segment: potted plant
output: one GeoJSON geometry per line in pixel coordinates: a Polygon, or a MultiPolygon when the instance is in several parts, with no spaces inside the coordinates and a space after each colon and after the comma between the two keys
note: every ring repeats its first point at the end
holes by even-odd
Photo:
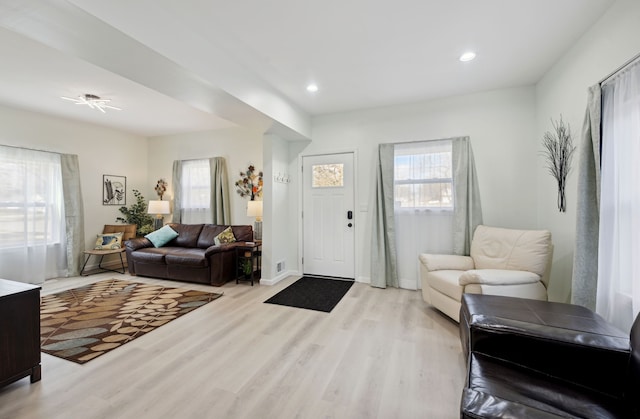
{"type": "Polygon", "coordinates": [[[240,268],[245,277],[246,278],[250,278],[251,275],[253,271],[253,266],[252,259],[250,258],[241,258],[240,263],[240,268]]]}
{"type": "Polygon", "coordinates": [[[153,231],[153,218],[147,212],[147,203],[145,199],[139,191],[133,188],[133,193],[137,201],[129,207],[122,207],[118,209],[123,215],[123,217],[117,217],[116,221],[128,224],[135,224],[137,227],[137,236],[143,236],[153,231]]]}

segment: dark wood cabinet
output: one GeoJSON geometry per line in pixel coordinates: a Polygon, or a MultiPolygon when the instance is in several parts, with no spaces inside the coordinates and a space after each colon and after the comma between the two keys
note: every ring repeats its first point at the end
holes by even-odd
{"type": "Polygon", "coordinates": [[[38,382],[41,378],[40,327],[40,286],[0,279],[0,387],[30,375],[31,382],[38,382]]]}

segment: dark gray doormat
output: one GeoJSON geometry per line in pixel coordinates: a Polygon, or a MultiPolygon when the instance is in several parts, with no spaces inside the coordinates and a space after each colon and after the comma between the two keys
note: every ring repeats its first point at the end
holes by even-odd
{"type": "Polygon", "coordinates": [[[265,303],[275,304],[326,312],[330,312],[348,291],[355,282],[352,280],[341,280],[310,276],[304,276],[272,297],[265,301],[265,303]]]}

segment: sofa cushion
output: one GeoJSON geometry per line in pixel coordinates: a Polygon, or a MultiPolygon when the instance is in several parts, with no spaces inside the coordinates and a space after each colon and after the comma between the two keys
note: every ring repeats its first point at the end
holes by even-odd
{"type": "Polygon", "coordinates": [[[169,245],[173,247],[184,247],[193,248],[197,247],[198,240],[201,232],[203,228],[203,224],[182,224],[172,223],[167,225],[171,226],[179,234],[169,245]]]}
{"type": "Polygon", "coordinates": [[[178,237],[178,233],[168,225],[166,225],[161,228],[153,232],[144,236],[156,247],[162,247],[177,237],[178,237]]]}
{"type": "Polygon", "coordinates": [[[251,225],[234,225],[232,227],[234,235],[237,241],[245,242],[254,240],[253,235],[253,229],[251,225]]]}
{"type": "Polygon", "coordinates": [[[219,225],[207,224],[204,225],[197,242],[197,247],[205,249],[211,246],[215,245],[214,239],[218,235],[228,227],[227,225],[219,225]]]}
{"type": "Polygon", "coordinates": [[[135,262],[151,264],[165,264],[166,248],[161,248],[149,247],[139,249],[134,252],[133,251],[131,256],[135,262]]]}
{"type": "Polygon", "coordinates": [[[546,230],[520,230],[492,227],[481,225],[476,228],[471,245],[470,254],[474,261],[476,269],[503,269],[529,271],[537,274],[542,277],[545,273],[552,247],[551,240],[551,233],[546,230]]]}
{"type": "Polygon", "coordinates": [[[205,267],[209,265],[207,259],[204,255],[205,251],[203,249],[195,248],[171,248],[171,252],[166,254],[165,260],[167,265],[178,265],[194,267],[205,267]]]}

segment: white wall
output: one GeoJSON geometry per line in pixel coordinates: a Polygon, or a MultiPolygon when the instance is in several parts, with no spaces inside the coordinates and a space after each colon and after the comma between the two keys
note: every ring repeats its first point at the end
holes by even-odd
{"type": "MultiPolygon", "coordinates": [[[[573,132],[575,143],[579,148],[582,141],[581,134],[587,99],[587,88],[597,83],[628,60],[640,52],[640,0],[618,0],[607,12],[552,68],[536,86],[537,101],[536,108],[537,123],[536,128],[536,143],[541,144],[543,133],[552,129],[549,118],[558,119],[561,113],[564,121],[569,123],[573,132]]],[[[537,207],[539,224],[551,229],[555,246],[552,273],[549,292],[550,298],[556,301],[569,301],[575,236],[576,203],[577,199],[576,190],[579,161],[575,158],[567,189],[567,213],[559,213],[556,204],[556,188],[553,178],[546,173],[543,160],[539,157],[538,166],[538,192],[537,207]]]]}
{"type": "Polygon", "coordinates": [[[79,158],[81,185],[84,204],[85,234],[86,248],[92,248],[95,244],[95,235],[102,232],[104,224],[114,224],[120,215],[119,206],[102,206],[102,174],[127,176],[127,207],[133,200],[132,189],[143,189],[147,182],[147,139],[136,135],[123,133],[94,125],[86,124],[26,111],[0,106],[0,144],[68,154],[77,154],[79,158]]]}
{"type": "MultiPolygon", "coordinates": [[[[172,177],[172,169],[174,160],[198,159],[216,157],[225,157],[230,185],[231,204],[231,220],[233,224],[248,224],[253,225],[255,219],[246,215],[247,198],[241,198],[236,192],[234,184],[240,178],[239,173],[246,170],[250,164],[255,165],[257,171],[263,170],[262,164],[263,146],[261,133],[241,128],[229,128],[220,130],[157,137],[149,138],[149,144],[148,155],[149,167],[146,187],[143,194],[150,199],[158,199],[154,189],[158,179],[163,178],[170,184],[167,193],[163,199],[171,199],[172,177]]],[[[167,216],[165,222],[170,222],[171,218],[167,216]]]]}
{"type": "Polygon", "coordinates": [[[295,207],[290,204],[293,184],[284,182],[279,178],[285,178],[289,171],[290,160],[289,155],[289,143],[278,136],[274,135],[265,135],[264,142],[264,156],[265,178],[264,222],[262,273],[261,283],[268,284],[273,284],[289,275],[298,273],[297,261],[297,238],[295,234],[296,214],[295,207]],[[283,269],[279,271],[276,269],[279,262],[283,263],[283,269]]]}
{"type": "MultiPolygon", "coordinates": [[[[537,228],[536,199],[536,156],[539,151],[534,141],[535,125],[535,91],[533,86],[480,93],[406,105],[315,117],[312,123],[312,143],[301,150],[295,150],[299,155],[316,154],[355,150],[357,159],[356,178],[356,276],[359,281],[368,281],[370,269],[370,246],[367,234],[370,223],[369,217],[370,193],[373,185],[374,159],[378,143],[436,139],[460,136],[470,136],[475,155],[485,223],[491,225],[516,228],[537,228]]],[[[303,148],[299,143],[291,143],[292,149],[303,148]]],[[[291,189],[299,198],[299,187],[291,189]]]]}

